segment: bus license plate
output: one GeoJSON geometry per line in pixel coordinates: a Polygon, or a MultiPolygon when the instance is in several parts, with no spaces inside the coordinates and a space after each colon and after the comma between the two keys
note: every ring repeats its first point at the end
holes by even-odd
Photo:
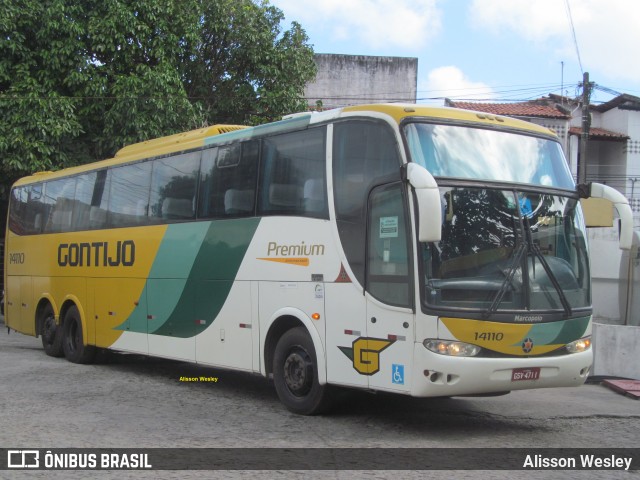
{"type": "Polygon", "coordinates": [[[540,375],[540,367],[531,367],[529,368],[516,368],[512,370],[512,376],[511,381],[513,382],[518,381],[535,380],[539,379],[540,375]]]}

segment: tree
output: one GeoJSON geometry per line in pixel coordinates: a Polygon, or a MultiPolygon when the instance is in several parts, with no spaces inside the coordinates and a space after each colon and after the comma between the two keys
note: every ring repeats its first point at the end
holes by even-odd
{"type": "Polygon", "coordinates": [[[291,29],[281,34],[280,25],[284,17],[281,11],[265,2],[261,4],[231,0],[220,0],[213,2],[205,2],[203,16],[204,21],[199,25],[202,31],[197,37],[198,43],[191,46],[190,55],[185,58],[186,86],[189,97],[196,98],[208,117],[232,123],[241,123],[251,117],[251,123],[260,123],[278,118],[285,112],[295,112],[308,107],[301,97],[305,84],[316,76],[312,48],[306,44],[308,38],[300,25],[294,22],[291,29]]]}
{"type": "Polygon", "coordinates": [[[11,178],[45,169],[55,169],[109,157],[124,145],[216,123],[261,123],[307,107],[301,98],[305,84],[315,76],[313,52],[302,26],[294,22],[289,30],[282,31],[283,12],[267,3],[249,0],[90,0],[79,2],[72,0],[0,0],[0,145],[1,171],[4,178],[11,178]]]}

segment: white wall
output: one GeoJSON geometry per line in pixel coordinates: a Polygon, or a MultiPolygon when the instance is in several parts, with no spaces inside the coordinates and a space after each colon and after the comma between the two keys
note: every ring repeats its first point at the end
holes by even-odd
{"type": "Polygon", "coordinates": [[[607,324],[620,324],[624,322],[621,314],[620,301],[620,268],[622,256],[622,252],[618,247],[618,230],[616,226],[610,228],[588,228],[588,238],[591,262],[592,290],[593,316],[594,321],[607,324]]]}
{"type": "Polygon", "coordinates": [[[640,379],[640,261],[638,257],[638,248],[640,244],[640,232],[634,232],[634,245],[631,251],[623,252],[618,248],[616,227],[608,229],[589,229],[588,234],[591,254],[593,301],[594,314],[593,333],[594,364],[592,375],[616,376],[640,379]]]}
{"type": "Polygon", "coordinates": [[[611,325],[602,325],[595,323],[593,329],[594,367],[593,365],[592,375],[616,376],[636,379],[640,379],[640,328],[631,326],[611,325]]]}
{"type": "Polygon", "coordinates": [[[317,67],[317,75],[315,80],[307,85],[305,89],[305,96],[310,106],[314,106],[317,99],[322,100],[324,108],[328,108],[367,103],[394,102],[415,103],[417,88],[417,70],[418,62],[417,58],[352,55],[317,54],[313,57],[317,67]]]}

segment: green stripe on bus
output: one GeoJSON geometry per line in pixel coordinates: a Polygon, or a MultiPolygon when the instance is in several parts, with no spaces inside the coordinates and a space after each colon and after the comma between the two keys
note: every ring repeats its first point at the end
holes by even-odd
{"type": "Polygon", "coordinates": [[[549,322],[531,325],[531,328],[525,332],[523,338],[511,346],[520,345],[521,341],[528,337],[534,340],[535,345],[557,345],[566,344],[583,337],[589,324],[589,317],[578,318],[554,322],[549,322]]]}
{"type": "MultiPolygon", "coordinates": [[[[224,305],[245,255],[259,223],[259,218],[240,219],[170,225],[156,257],[143,295],[147,300],[147,310],[152,318],[143,323],[138,317],[128,319],[128,331],[184,338],[193,337],[211,325],[224,305]],[[198,241],[200,246],[192,248],[189,244],[198,241]]],[[[117,329],[125,329],[125,322],[117,329]]]]}
{"type": "Polygon", "coordinates": [[[562,328],[554,340],[551,341],[552,344],[566,344],[583,337],[588,327],[590,319],[589,317],[583,317],[562,322],[562,328]]]}

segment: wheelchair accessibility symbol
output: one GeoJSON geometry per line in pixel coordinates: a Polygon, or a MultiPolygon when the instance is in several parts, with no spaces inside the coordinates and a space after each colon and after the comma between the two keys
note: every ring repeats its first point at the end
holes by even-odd
{"type": "Polygon", "coordinates": [[[394,384],[398,384],[403,385],[404,383],[404,365],[394,364],[392,366],[392,383],[394,384]]]}

